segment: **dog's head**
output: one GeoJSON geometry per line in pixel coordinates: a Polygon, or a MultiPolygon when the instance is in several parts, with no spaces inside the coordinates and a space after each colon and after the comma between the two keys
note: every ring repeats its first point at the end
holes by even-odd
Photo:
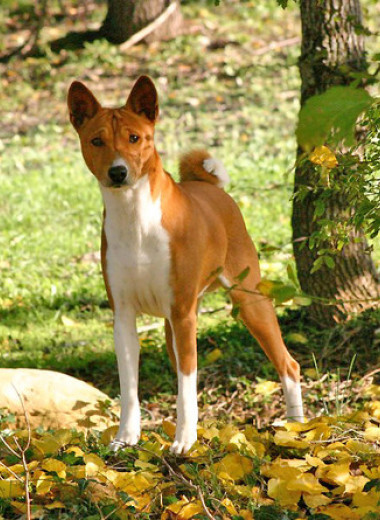
{"type": "Polygon", "coordinates": [[[141,76],[134,85],[126,103],[123,107],[116,109],[102,107],[90,90],[82,83],[77,81],[73,82],[68,92],[68,103],[70,119],[80,138],[83,156],[88,167],[102,185],[107,188],[119,188],[125,186],[131,186],[151,168],[155,153],[154,140],[154,128],[158,115],[158,95],[152,80],[146,76],[141,76]]]}

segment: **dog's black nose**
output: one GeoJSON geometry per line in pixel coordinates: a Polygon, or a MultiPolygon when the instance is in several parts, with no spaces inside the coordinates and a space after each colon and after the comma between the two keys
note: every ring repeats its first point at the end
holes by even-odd
{"type": "Polygon", "coordinates": [[[127,175],[127,169],[124,165],[120,165],[118,166],[112,166],[108,171],[108,175],[112,182],[116,184],[121,184],[125,179],[127,175]]]}

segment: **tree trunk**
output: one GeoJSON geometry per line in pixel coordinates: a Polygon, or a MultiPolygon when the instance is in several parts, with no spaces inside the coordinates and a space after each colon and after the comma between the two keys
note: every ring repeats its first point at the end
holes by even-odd
{"type": "MultiPolygon", "coordinates": [[[[106,17],[101,28],[102,35],[111,43],[120,44],[124,42],[134,34],[156,19],[168,6],[172,2],[169,0],[108,0],[108,9],[106,17]]],[[[170,39],[178,35],[182,22],[182,18],[179,4],[176,0],[177,7],[167,20],[158,27],[144,39],[148,42],[170,39]]]]}
{"type": "MultiPolygon", "coordinates": [[[[294,199],[292,221],[294,251],[298,275],[302,290],[307,294],[316,297],[310,308],[310,318],[326,326],[330,326],[352,313],[358,313],[373,305],[379,296],[378,276],[372,261],[368,253],[365,238],[361,231],[352,231],[349,244],[335,258],[335,268],[330,268],[324,265],[314,273],[310,274],[314,262],[318,257],[316,249],[310,249],[308,242],[311,235],[319,229],[314,213],[319,193],[311,192],[302,200],[294,199]],[[318,298],[343,300],[340,304],[324,305],[318,302],[318,298]]],[[[356,33],[355,28],[362,25],[360,0],[301,0],[302,42],[301,54],[299,65],[302,83],[301,90],[301,106],[309,97],[322,93],[329,88],[336,85],[349,85],[352,81],[352,73],[366,71],[367,67],[365,57],[363,36],[356,33]]],[[[315,171],[312,165],[306,161],[295,169],[295,194],[301,185],[315,187],[315,171]]],[[[343,195],[330,200],[324,216],[328,219],[334,220],[348,214],[351,207],[343,195]]],[[[302,154],[299,148],[298,157],[302,154]]]]}

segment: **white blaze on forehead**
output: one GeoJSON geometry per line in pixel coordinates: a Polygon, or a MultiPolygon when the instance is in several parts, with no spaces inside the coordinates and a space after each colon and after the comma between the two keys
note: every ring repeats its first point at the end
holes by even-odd
{"type": "Polygon", "coordinates": [[[209,173],[213,175],[218,178],[218,187],[222,187],[230,181],[229,175],[228,175],[226,170],[222,162],[218,159],[210,157],[210,158],[204,160],[203,165],[204,169],[209,173]]]}
{"type": "Polygon", "coordinates": [[[123,166],[127,168],[128,171],[128,165],[124,159],[122,157],[118,156],[117,156],[112,163],[110,167],[112,167],[123,166]]]}

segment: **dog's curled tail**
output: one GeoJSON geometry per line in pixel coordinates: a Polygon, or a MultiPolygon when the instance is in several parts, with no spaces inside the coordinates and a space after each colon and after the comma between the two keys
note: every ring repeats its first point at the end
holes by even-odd
{"type": "Polygon", "coordinates": [[[221,161],[212,157],[206,150],[199,149],[190,151],[182,155],[180,159],[179,168],[180,177],[181,181],[204,181],[216,185],[221,188],[230,181],[229,177],[221,161]]]}

